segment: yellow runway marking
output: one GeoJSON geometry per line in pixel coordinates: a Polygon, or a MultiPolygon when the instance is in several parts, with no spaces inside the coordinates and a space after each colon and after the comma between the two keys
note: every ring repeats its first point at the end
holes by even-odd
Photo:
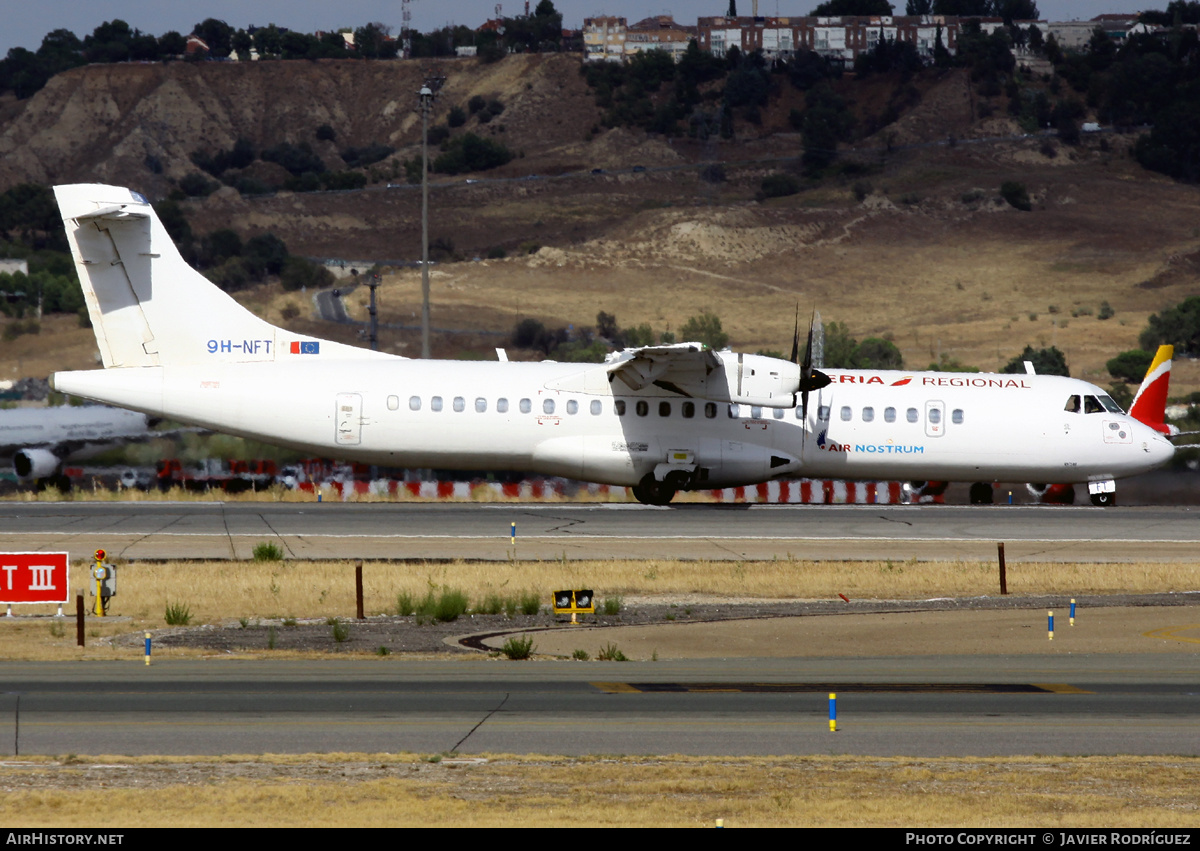
{"type": "Polygon", "coordinates": [[[1184,637],[1175,633],[1186,631],[1200,631],[1200,624],[1192,624],[1190,625],[1174,626],[1166,627],[1144,633],[1143,637],[1200,644],[1200,635],[1193,637],[1184,637]]]}

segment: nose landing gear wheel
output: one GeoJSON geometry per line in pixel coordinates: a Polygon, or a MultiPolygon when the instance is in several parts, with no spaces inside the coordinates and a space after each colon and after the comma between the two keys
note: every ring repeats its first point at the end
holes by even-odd
{"type": "Polygon", "coordinates": [[[1111,492],[1095,493],[1090,496],[1092,504],[1098,507],[1110,507],[1116,504],[1115,493],[1111,492]]]}

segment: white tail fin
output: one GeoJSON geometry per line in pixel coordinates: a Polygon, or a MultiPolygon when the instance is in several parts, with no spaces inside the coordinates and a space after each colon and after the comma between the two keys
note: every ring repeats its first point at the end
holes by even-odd
{"type": "Polygon", "coordinates": [[[370,358],[378,353],[287,332],[272,325],[248,311],[184,261],[152,207],[142,195],[125,188],[101,185],[81,184],[54,188],[105,368],[284,360],[292,353],[332,358],[370,358]]]}

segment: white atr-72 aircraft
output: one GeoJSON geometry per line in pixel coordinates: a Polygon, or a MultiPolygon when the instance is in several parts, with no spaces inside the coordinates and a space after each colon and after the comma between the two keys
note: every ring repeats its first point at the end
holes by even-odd
{"type": "Polygon", "coordinates": [[[599,364],[413,360],[308,337],[273,326],[245,309],[185,263],[146,198],[128,189],[101,185],[56,186],[55,190],[105,369],[56,373],[51,382],[58,391],[309,452],[379,465],[478,470],[516,470],[626,486],[644,503],[665,504],[680,490],[734,486],[798,476],[869,480],[1086,482],[1097,505],[1113,502],[1116,479],[1154,469],[1171,459],[1174,448],[1162,434],[1127,415],[1098,387],[1066,377],[814,369],[789,360],[711,350],[696,342],[628,349],[599,364]]]}

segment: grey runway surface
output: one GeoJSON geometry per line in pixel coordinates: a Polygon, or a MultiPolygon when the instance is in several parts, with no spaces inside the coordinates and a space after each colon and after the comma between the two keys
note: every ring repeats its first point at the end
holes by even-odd
{"type": "Polygon", "coordinates": [[[1055,754],[1200,754],[1199,698],[1194,655],[1061,658],[977,657],[756,660],[657,663],[333,662],[169,661],[146,667],[133,663],[0,664],[0,754],[201,754],[347,752],[760,755],[765,754],[972,755],[1055,754]],[[838,733],[828,731],[828,690],[837,689],[838,733]]]}
{"type": "MultiPolygon", "coordinates": [[[[0,662],[0,754],[201,754],[337,752],[498,753],[986,755],[1037,754],[1200,754],[1200,673],[1193,641],[1183,638],[1179,650],[1152,654],[953,655],[846,658],[713,658],[651,663],[364,660],[292,661],[219,659],[41,664],[0,662]],[[828,730],[828,693],[838,693],[838,733],[828,730]]],[[[0,515],[0,549],[67,550],[79,558],[102,546],[117,558],[245,558],[260,541],[275,540],[291,558],[549,558],[672,557],[724,559],[787,557],[993,559],[996,541],[1006,541],[1009,558],[1036,561],[1193,561],[1200,541],[1196,512],[1186,508],[1133,508],[813,506],[686,506],[656,509],[625,505],[529,504],[149,503],[8,504],[0,515]],[[518,523],[516,552],[508,539],[512,522],[518,523]]],[[[1194,628],[1169,621],[1179,634],[1194,628]]]]}
{"type": "Polygon", "coordinates": [[[118,558],[247,558],[257,543],[274,540],[290,558],[466,558],[507,561],[511,558],[674,558],[707,559],[835,558],[993,559],[997,542],[1006,542],[1008,559],[1032,561],[1169,561],[1192,558],[1200,542],[1200,510],[1191,507],[903,506],[684,505],[661,509],[628,504],[266,503],[7,503],[0,515],[0,549],[28,551],[66,550],[81,557],[102,546],[118,558]],[[510,541],[512,523],[517,523],[517,546],[510,541]]]}

